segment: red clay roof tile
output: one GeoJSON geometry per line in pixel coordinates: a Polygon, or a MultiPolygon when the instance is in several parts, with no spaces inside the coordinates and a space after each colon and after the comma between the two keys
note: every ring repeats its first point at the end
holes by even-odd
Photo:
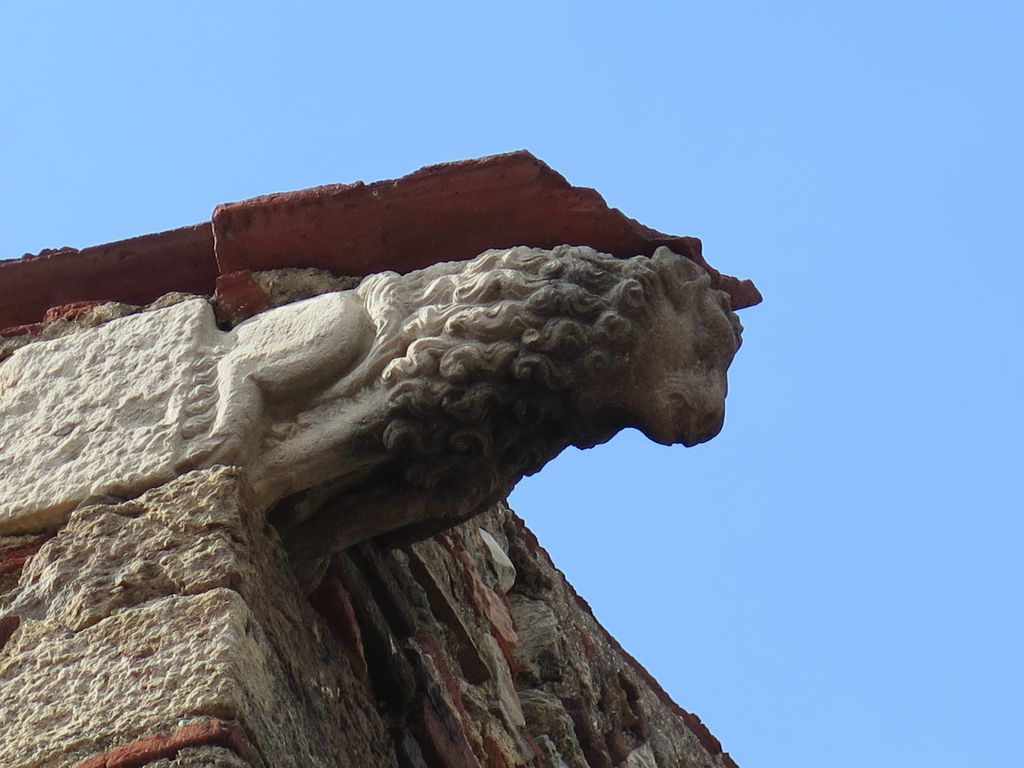
{"type": "Polygon", "coordinates": [[[761,296],[752,282],[721,274],[704,261],[697,238],[664,235],[609,207],[595,190],[571,186],[563,177],[528,152],[523,151],[426,167],[397,180],[326,186],[259,197],[216,207],[211,222],[80,250],[63,249],[0,264],[0,328],[38,322],[50,308],[73,303],[110,300],[143,305],[172,290],[212,295],[218,275],[290,267],[316,267],[341,275],[357,276],[385,270],[408,271],[441,261],[469,259],[486,249],[521,245],[549,248],[561,244],[586,245],[621,257],[650,253],[664,244],[709,270],[715,285],[731,294],[734,310],[760,303],[761,296]]]}

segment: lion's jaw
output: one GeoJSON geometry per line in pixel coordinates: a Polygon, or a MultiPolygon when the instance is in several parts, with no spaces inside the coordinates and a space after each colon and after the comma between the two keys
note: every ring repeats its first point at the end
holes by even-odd
{"type": "Polygon", "coordinates": [[[710,440],[720,431],[724,422],[724,384],[699,377],[676,373],[633,393],[635,396],[631,422],[651,440],[663,445],[683,444],[688,447],[710,440]]]}
{"type": "Polygon", "coordinates": [[[708,441],[719,433],[724,423],[726,397],[728,389],[727,370],[740,344],[740,326],[720,292],[701,286],[687,297],[684,307],[677,302],[658,309],[626,392],[620,394],[630,406],[636,426],[650,439],[663,445],[682,444],[689,447],[708,441]]]}

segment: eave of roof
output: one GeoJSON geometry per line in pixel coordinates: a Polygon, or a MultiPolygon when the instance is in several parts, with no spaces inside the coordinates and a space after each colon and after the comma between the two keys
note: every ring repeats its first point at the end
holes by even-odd
{"type": "Polygon", "coordinates": [[[442,261],[469,259],[486,249],[523,245],[548,248],[562,244],[585,245],[621,257],[650,253],[663,245],[707,268],[715,286],[729,293],[734,310],[760,303],[762,297],[752,282],[719,273],[704,260],[698,238],[667,235],[647,227],[608,205],[594,189],[571,186],[563,177],[527,151],[518,152],[429,166],[396,180],[332,185],[264,196],[217,206],[210,222],[78,250],[67,248],[0,262],[0,334],[9,335],[13,326],[40,322],[49,309],[80,302],[117,301],[143,305],[172,290],[212,295],[219,284],[234,285],[228,275],[289,267],[315,267],[340,275],[358,276],[385,270],[405,272],[442,261]]]}

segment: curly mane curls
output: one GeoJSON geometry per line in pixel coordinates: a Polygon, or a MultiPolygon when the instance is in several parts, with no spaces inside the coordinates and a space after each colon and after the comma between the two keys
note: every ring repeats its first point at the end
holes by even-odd
{"type": "Polygon", "coordinates": [[[510,471],[533,473],[564,446],[564,424],[581,420],[575,392],[598,379],[607,381],[624,372],[641,337],[650,302],[661,299],[665,280],[695,279],[702,271],[682,257],[620,259],[583,247],[562,246],[550,251],[521,247],[486,252],[472,261],[441,264],[404,276],[386,272],[367,278],[358,289],[377,332],[378,342],[368,362],[388,389],[388,415],[380,437],[387,451],[404,462],[403,475],[416,487],[431,487],[455,478],[482,488],[494,485],[495,475],[510,471]]]}

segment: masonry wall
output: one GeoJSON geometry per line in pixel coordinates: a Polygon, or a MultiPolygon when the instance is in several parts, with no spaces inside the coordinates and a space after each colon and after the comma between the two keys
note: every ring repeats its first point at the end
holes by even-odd
{"type": "Polygon", "coordinates": [[[569,766],[576,768],[733,765],[699,719],[677,707],[599,625],[525,526],[505,505],[427,540],[394,547],[372,540],[334,557],[325,579],[308,599],[298,588],[278,538],[250,503],[235,469],[218,467],[189,474],[129,502],[81,508],[52,538],[10,537],[0,540],[0,570],[3,581],[0,662],[0,765],[14,768],[72,766],[416,766],[569,766]]]}

